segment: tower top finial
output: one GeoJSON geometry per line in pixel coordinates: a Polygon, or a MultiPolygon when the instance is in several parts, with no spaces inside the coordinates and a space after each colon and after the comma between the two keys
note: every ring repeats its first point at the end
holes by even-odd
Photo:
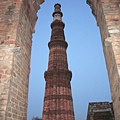
{"type": "Polygon", "coordinates": [[[60,20],[62,21],[62,17],[63,15],[61,11],[61,5],[58,3],[54,5],[55,8],[53,14],[54,20],[57,20],[55,19],[60,20]]]}
{"type": "Polygon", "coordinates": [[[53,6],[55,7],[59,6],[61,9],[61,5],[58,3],[57,3],[53,6]]]}

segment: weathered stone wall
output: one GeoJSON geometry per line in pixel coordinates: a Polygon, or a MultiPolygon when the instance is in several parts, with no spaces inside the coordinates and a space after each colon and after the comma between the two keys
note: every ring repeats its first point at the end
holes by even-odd
{"type": "Polygon", "coordinates": [[[37,18],[36,14],[39,8],[39,5],[44,1],[42,0],[0,0],[0,120],[26,120],[27,107],[28,101],[28,86],[29,82],[30,62],[31,49],[32,41],[32,33],[34,32],[34,28],[37,18]]]}
{"type": "Polygon", "coordinates": [[[99,25],[101,35],[103,48],[105,56],[108,73],[110,82],[111,93],[113,102],[113,106],[115,115],[115,120],[119,120],[120,118],[120,1],[118,0],[87,0],[87,2],[90,6],[95,17],[97,21],[98,27],[99,25]]]}
{"type": "Polygon", "coordinates": [[[112,106],[112,103],[106,102],[91,102],[93,103],[89,103],[88,109],[87,120],[114,120],[114,114],[112,106]]]}

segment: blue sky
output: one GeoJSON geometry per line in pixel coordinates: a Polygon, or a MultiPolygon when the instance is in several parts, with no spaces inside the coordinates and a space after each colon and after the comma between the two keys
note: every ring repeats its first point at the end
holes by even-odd
{"type": "Polygon", "coordinates": [[[31,70],[29,86],[29,90],[28,119],[26,120],[30,120],[35,116],[42,117],[42,113],[44,96],[45,85],[44,74],[45,70],[47,70],[48,66],[48,53],[49,55],[48,43],[50,39],[51,34],[51,30],[50,25],[53,19],[52,14],[54,10],[54,4],[59,3],[61,4],[61,9],[63,13],[63,21],[65,24],[65,29],[64,29],[66,40],[68,44],[67,54],[68,60],[69,69],[71,70],[73,75],[71,83],[74,108],[75,116],[76,120],[86,120],[87,115],[88,103],[93,102],[111,101],[111,97],[110,93],[109,82],[106,67],[103,51],[100,35],[99,28],[93,15],[92,15],[90,7],[86,4],[86,0],[46,0],[41,6],[41,8],[38,13],[38,20],[36,24],[35,30],[35,34],[33,36],[33,42],[31,60],[31,70]]]}

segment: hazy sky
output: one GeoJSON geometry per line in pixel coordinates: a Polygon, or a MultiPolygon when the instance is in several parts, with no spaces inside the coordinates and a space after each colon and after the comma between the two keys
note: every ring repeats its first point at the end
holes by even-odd
{"type": "Polygon", "coordinates": [[[97,27],[96,21],[93,15],[92,15],[90,7],[86,4],[86,0],[46,0],[41,6],[41,8],[38,13],[38,20],[35,29],[35,33],[33,36],[33,41],[31,61],[31,70],[29,86],[29,93],[28,116],[27,120],[31,120],[33,116],[34,117],[39,116],[37,117],[42,117],[42,113],[44,96],[45,85],[44,74],[45,70],[47,70],[48,66],[48,53],[49,55],[48,43],[50,39],[51,34],[51,30],[50,25],[53,19],[52,14],[54,10],[54,4],[59,3],[61,4],[61,9],[63,13],[63,21],[65,24],[65,29],[64,29],[66,40],[68,44],[67,54],[69,70],[71,70],[73,75],[71,83],[74,108],[75,116],[76,120],[86,120],[87,116],[88,102],[95,102],[110,101],[111,103],[111,98],[109,86],[109,82],[107,74],[105,62],[101,41],[99,30],[99,27],[97,27]]]}

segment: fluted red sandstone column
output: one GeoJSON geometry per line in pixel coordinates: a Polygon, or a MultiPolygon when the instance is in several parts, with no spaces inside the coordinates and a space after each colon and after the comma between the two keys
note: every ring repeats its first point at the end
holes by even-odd
{"type": "Polygon", "coordinates": [[[44,76],[46,81],[45,95],[44,99],[44,103],[42,120],[74,120],[73,102],[72,98],[70,81],[71,81],[72,74],[71,71],[68,70],[68,66],[67,59],[66,50],[68,45],[66,41],[65,42],[64,29],[65,24],[62,21],[62,17],[63,15],[60,8],[61,8],[61,6],[60,4],[56,4],[55,6],[55,10],[53,14],[53,18],[54,18],[53,22],[51,23],[52,33],[50,42],[48,44],[50,50],[49,57],[48,70],[46,71],[44,76]]]}

